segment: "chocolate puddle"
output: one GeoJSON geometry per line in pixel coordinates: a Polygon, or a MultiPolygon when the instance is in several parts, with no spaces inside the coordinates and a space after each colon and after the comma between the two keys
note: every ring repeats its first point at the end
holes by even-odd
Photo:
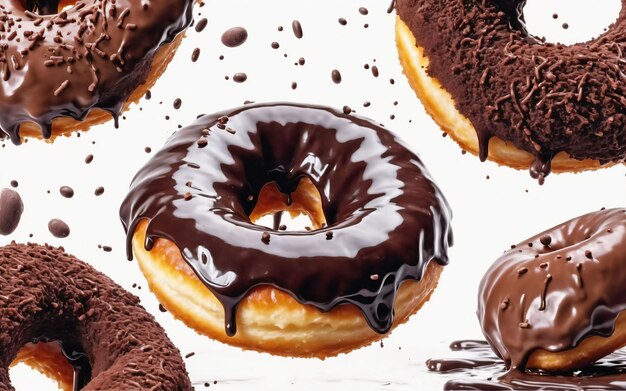
{"type": "Polygon", "coordinates": [[[427,360],[426,365],[429,371],[436,372],[448,377],[454,377],[444,385],[444,390],[596,390],[614,390],[626,388],[626,350],[620,350],[600,360],[595,364],[569,373],[551,374],[535,371],[531,372],[515,370],[507,370],[502,360],[496,356],[485,341],[466,340],[453,342],[450,346],[453,356],[449,358],[427,360]]]}

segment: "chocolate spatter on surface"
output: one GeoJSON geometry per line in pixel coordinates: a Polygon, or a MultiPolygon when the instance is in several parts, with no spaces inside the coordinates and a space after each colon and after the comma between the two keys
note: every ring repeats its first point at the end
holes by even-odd
{"type": "Polygon", "coordinates": [[[524,0],[495,1],[445,2],[434,0],[396,0],[398,16],[406,23],[429,59],[428,73],[439,81],[452,96],[459,111],[471,121],[478,134],[481,160],[487,159],[489,140],[494,136],[511,143],[535,156],[532,175],[545,177],[550,171],[550,160],[562,150],[575,159],[595,159],[602,163],[623,162],[626,158],[626,115],[623,108],[626,97],[626,84],[623,78],[626,67],[622,56],[626,49],[623,37],[626,33],[626,7],[623,8],[616,22],[601,36],[590,41],[568,46],[540,41],[526,31],[523,16],[524,0]]]}
{"type": "Polygon", "coordinates": [[[234,27],[227,30],[222,34],[221,41],[225,46],[230,47],[236,47],[241,45],[247,40],[248,34],[247,30],[242,27],[234,27]]]}
{"type": "Polygon", "coordinates": [[[448,263],[447,251],[452,242],[449,205],[417,156],[399,143],[393,134],[366,119],[346,115],[328,108],[279,103],[273,104],[252,104],[226,112],[200,117],[194,124],[175,133],[164,147],[138,172],[120,209],[120,216],[128,236],[128,256],[132,257],[131,240],[137,224],[144,219],[148,220],[145,246],[148,251],[159,238],[167,238],[176,244],[184,258],[224,307],[227,335],[234,335],[237,303],[255,286],[269,284],[288,293],[299,301],[327,311],[346,302],[358,306],[374,331],[385,333],[392,326],[395,291],[404,280],[420,280],[424,269],[431,260],[443,265],[448,263]],[[319,189],[328,226],[307,232],[277,230],[253,224],[248,217],[255,207],[262,187],[274,181],[285,195],[293,192],[301,179],[307,177],[319,189]],[[203,148],[197,147],[197,140],[206,137],[209,143],[203,148]],[[370,279],[372,274],[380,275],[378,282],[370,279]],[[193,195],[188,201],[184,197],[186,191],[193,195]],[[332,240],[327,240],[327,232],[332,232],[332,240]]]}
{"type": "Polygon", "coordinates": [[[331,78],[334,83],[337,84],[341,83],[342,79],[342,77],[340,71],[336,69],[333,69],[331,73],[331,78]]]}
{"type": "Polygon", "coordinates": [[[101,196],[104,192],[105,191],[104,187],[100,186],[95,189],[94,194],[97,196],[101,196]]]}
{"type": "Polygon", "coordinates": [[[618,351],[588,367],[571,372],[552,374],[536,371],[522,371],[513,369],[507,370],[501,359],[494,354],[488,343],[484,341],[467,340],[454,342],[449,346],[453,353],[454,357],[427,360],[426,365],[430,371],[441,373],[445,377],[454,377],[445,384],[444,390],[517,390],[613,390],[624,389],[626,385],[626,351],[618,351]]]}
{"type": "Polygon", "coordinates": [[[301,24],[298,20],[294,20],[292,23],[292,29],[294,34],[296,38],[301,39],[303,36],[303,30],[301,24]]]}
{"type": "Polygon", "coordinates": [[[358,10],[361,15],[367,15],[368,13],[368,9],[364,7],[360,7],[359,10],[358,10]]]}
{"type": "Polygon", "coordinates": [[[502,357],[508,367],[524,368],[529,355],[538,348],[553,352],[573,349],[586,337],[593,335],[608,336],[612,334],[616,318],[620,312],[626,309],[626,272],[626,209],[606,209],[573,219],[537,235],[515,246],[502,255],[487,272],[480,284],[478,315],[483,332],[495,351],[502,357]]]}
{"type": "Polygon", "coordinates": [[[52,119],[61,116],[67,116],[80,120],[85,118],[92,109],[98,108],[110,112],[115,118],[119,115],[126,101],[137,87],[146,81],[155,54],[162,45],[171,41],[191,23],[193,0],[178,0],[166,2],[140,2],[129,0],[108,1],[104,0],[82,0],[63,12],[40,15],[32,11],[39,4],[47,3],[52,9],[59,4],[59,0],[24,2],[31,5],[26,10],[21,1],[10,1],[2,11],[4,31],[0,39],[2,50],[0,65],[0,128],[15,144],[20,142],[20,123],[31,121],[40,126],[42,137],[49,138],[52,134],[52,119]]]}
{"type": "Polygon", "coordinates": [[[72,198],[74,195],[74,189],[69,186],[62,186],[59,190],[60,193],[63,197],[68,198],[72,198]]]}
{"type": "Polygon", "coordinates": [[[70,235],[70,229],[68,225],[63,221],[59,219],[51,219],[48,224],[48,229],[50,233],[54,236],[58,238],[64,238],[70,235]]]}
{"type": "Polygon", "coordinates": [[[14,232],[19,224],[24,208],[22,200],[18,192],[14,190],[6,188],[2,188],[0,191],[0,235],[8,235],[14,232]]]}
{"type": "Polygon", "coordinates": [[[11,389],[8,367],[20,348],[26,344],[39,341],[60,341],[71,364],[80,364],[80,354],[86,355],[93,371],[87,379],[81,379],[85,384],[83,390],[111,390],[152,389],[192,390],[185,367],[179,352],[153,318],[139,304],[139,299],[124,290],[110,279],[86,264],[56,248],[31,244],[11,244],[0,249],[0,273],[3,278],[14,283],[0,284],[0,353],[1,357],[0,388],[11,389]]]}

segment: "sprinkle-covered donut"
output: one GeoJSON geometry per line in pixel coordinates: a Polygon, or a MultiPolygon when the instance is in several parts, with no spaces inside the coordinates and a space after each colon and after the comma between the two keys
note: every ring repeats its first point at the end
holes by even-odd
{"type": "Polygon", "coordinates": [[[25,136],[48,138],[78,130],[84,130],[113,116],[117,121],[117,116],[131,103],[139,99],[165,69],[182,38],[181,32],[191,23],[193,0],[149,1],[121,0],[79,0],[73,3],[61,0],[3,0],[0,4],[0,128],[16,144],[25,136]]]}
{"type": "Polygon", "coordinates": [[[184,364],[177,349],[151,315],[140,306],[139,300],[102,274],[60,249],[32,244],[13,244],[0,248],[0,390],[12,390],[8,372],[11,362],[22,361],[52,377],[66,390],[78,389],[87,390],[192,390],[184,364]],[[50,344],[51,340],[60,343],[67,360],[50,344]],[[74,383],[74,371],[66,369],[70,364],[77,369],[74,383]]]}
{"type": "Polygon", "coordinates": [[[573,45],[546,43],[526,32],[523,14],[524,0],[473,0],[451,1],[427,0],[396,0],[398,16],[396,34],[400,58],[409,81],[436,122],[466,150],[499,163],[517,168],[530,168],[533,176],[542,180],[549,172],[578,171],[616,163],[623,163],[626,158],[626,66],[624,37],[626,33],[626,6],[621,11],[616,22],[606,32],[596,39],[573,45]]]}
{"type": "Polygon", "coordinates": [[[119,212],[128,234],[129,256],[135,255],[154,292],[167,309],[196,330],[230,344],[283,355],[324,357],[348,351],[378,339],[419,309],[435,288],[442,266],[448,263],[447,251],[452,239],[449,223],[451,215],[447,202],[417,156],[400,143],[393,134],[368,120],[325,108],[286,104],[257,104],[199,118],[193,125],[178,131],[136,176],[119,212]],[[254,224],[260,216],[284,212],[309,215],[313,225],[310,231],[286,231],[278,224],[273,228],[254,224]]]}
{"type": "Polygon", "coordinates": [[[480,285],[478,315],[484,334],[496,353],[511,367],[520,369],[527,368],[556,372],[562,372],[584,367],[626,345],[626,289],[626,208],[604,210],[578,217],[539,234],[513,247],[498,259],[485,275],[480,285]]]}

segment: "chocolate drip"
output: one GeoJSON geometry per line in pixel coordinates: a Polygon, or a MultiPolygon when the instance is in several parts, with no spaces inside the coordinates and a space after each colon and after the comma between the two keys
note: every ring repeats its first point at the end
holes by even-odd
{"type": "Polygon", "coordinates": [[[417,156],[408,150],[389,132],[367,120],[320,107],[309,107],[292,104],[256,104],[213,115],[200,117],[193,125],[178,131],[136,176],[121,207],[120,216],[128,235],[128,257],[132,257],[131,240],[138,221],[148,219],[146,249],[150,249],[155,238],[167,238],[175,243],[190,266],[224,306],[228,336],[236,334],[235,315],[237,303],[255,286],[266,284],[282,289],[299,301],[327,311],[343,303],[350,303],[360,308],[371,327],[379,333],[386,333],[393,323],[393,304],[399,284],[408,279],[419,280],[426,265],[433,259],[444,266],[448,261],[447,250],[452,241],[449,223],[451,215],[446,201],[417,156]],[[320,192],[328,226],[308,232],[288,232],[254,225],[249,219],[263,184],[275,182],[285,194],[293,191],[302,177],[308,177],[320,192]],[[202,148],[198,146],[198,139],[207,139],[202,148]],[[371,275],[379,275],[380,279],[372,280],[371,275]]]}
{"type": "Polygon", "coordinates": [[[396,7],[399,17],[406,23],[429,60],[428,72],[451,94],[458,110],[471,121],[477,132],[481,160],[487,159],[489,138],[498,137],[535,156],[531,174],[541,181],[550,173],[550,160],[560,152],[565,152],[575,159],[594,159],[602,164],[626,162],[626,116],[623,108],[626,101],[626,59],[622,56],[626,51],[626,7],[622,8],[617,20],[603,35],[590,41],[568,46],[543,42],[527,33],[523,12],[524,0],[451,1],[429,0],[397,0],[396,7]]]}
{"type": "Polygon", "coordinates": [[[452,358],[428,360],[426,364],[429,370],[443,375],[456,377],[445,384],[444,390],[591,390],[611,390],[624,389],[626,385],[626,351],[615,352],[592,366],[586,367],[571,373],[549,374],[542,372],[519,371],[514,369],[507,371],[501,360],[494,355],[488,343],[483,341],[454,341],[450,347],[457,357],[452,358]]]}
{"type": "Polygon", "coordinates": [[[498,259],[484,277],[480,285],[478,314],[484,334],[497,353],[513,368],[523,368],[530,354],[538,348],[554,352],[574,348],[586,337],[593,335],[608,336],[612,334],[616,318],[622,310],[626,310],[626,270],[625,266],[626,242],[626,209],[608,209],[578,217],[548,230],[513,247],[498,259]],[[501,306],[506,299],[507,307],[501,306]]]}
{"type": "Polygon", "coordinates": [[[191,23],[193,0],[156,1],[110,0],[82,0],[64,12],[56,12],[60,1],[30,0],[25,4],[20,0],[5,0],[0,13],[3,22],[0,40],[0,128],[16,144],[20,143],[20,124],[29,121],[39,125],[44,139],[52,136],[52,120],[57,117],[70,117],[81,121],[95,108],[107,111],[114,117],[115,123],[124,103],[138,86],[146,81],[155,53],[160,46],[172,40],[191,23]]]}

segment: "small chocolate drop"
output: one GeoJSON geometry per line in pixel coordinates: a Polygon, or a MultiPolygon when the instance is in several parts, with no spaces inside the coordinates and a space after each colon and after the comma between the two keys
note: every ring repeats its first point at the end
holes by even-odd
{"type": "Polygon", "coordinates": [[[331,75],[332,81],[336,84],[337,84],[341,83],[342,79],[342,77],[340,71],[336,69],[334,69],[333,71],[332,69],[331,75]]]}
{"type": "Polygon", "coordinates": [[[303,36],[303,32],[301,24],[298,20],[294,20],[292,23],[292,27],[294,34],[296,38],[301,39],[303,36]]]}
{"type": "Polygon", "coordinates": [[[68,198],[72,198],[74,195],[74,191],[71,187],[67,186],[62,186],[59,190],[60,193],[63,197],[68,198]]]}
{"type": "Polygon", "coordinates": [[[234,27],[229,29],[222,34],[221,41],[225,46],[233,48],[233,47],[237,47],[243,44],[247,40],[248,34],[247,30],[242,27],[234,27]]]}
{"type": "Polygon", "coordinates": [[[50,233],[54,236],[58,238],[64,238],[70,235],[70,229],[68,225],[63,221],[59,219],[51,219],[48,224],[48,229],[50,233]]]}
{"type": "Polygon", "coordinates": [[[0,235],[8,235],[14,232],[20,221],[24,206],[19,193],[11,189],[5,188],[0,190],[0,235]]]}

